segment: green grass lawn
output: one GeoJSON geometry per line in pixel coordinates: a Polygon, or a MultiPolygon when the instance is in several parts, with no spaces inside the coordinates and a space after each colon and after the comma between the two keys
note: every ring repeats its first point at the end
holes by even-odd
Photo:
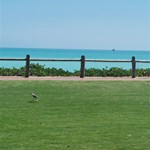
{"type": "Polygon", "coordinates": [[[0,150],[70,150],[145,150],[149,150],[150,144],[150,81],[72,81],[0,81],[0,150]],[[32,97],[30,93],[34,91],[39,97],[39,101],[35,103],[31,103],[32,97]]]}

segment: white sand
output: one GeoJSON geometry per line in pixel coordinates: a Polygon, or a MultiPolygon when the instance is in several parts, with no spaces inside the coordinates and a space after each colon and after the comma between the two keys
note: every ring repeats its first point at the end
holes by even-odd
{"type": "Polygon", "coordinates": [[[58,80],[67,81],[96,81],[100,80],[102,81],[106,80],[111,81],[115,80],[124,81],[141,81],[145,80],[146,81],[150,81],[150,77],[138,77],[134,78],[130,77],[87,77],[83,78],[77,77],[60,77],[56,76],[54,77],[50,76],[42,77],[32,76],[28,78],[17,76],[0,76],[0,80],[54,80],[58,81],[56,80],[60,81],[58,80]]]}

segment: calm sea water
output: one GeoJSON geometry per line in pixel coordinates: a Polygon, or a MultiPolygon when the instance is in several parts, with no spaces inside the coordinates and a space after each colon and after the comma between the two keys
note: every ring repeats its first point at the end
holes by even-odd
{"type": "MultiPolygon", "coordinates": [[[[134,51],[136,50],[131,51],[116,50],[115,51],[109,50],[89,50],[69,49],[46,49],[38,48],[40,49],[34,48],[36,49],[30,48],[0,48],[0,58],[25,58],[27,54],[29,54],[31,58],[46,58],[75,59],[80,59],[81,55],[85,55],[86,59],[96,59],[125,60],[131,60],[132,56],[135,56],[137,60],[150,60],[150,51],[134,51]]],[[[80,68],[80,63],[78,62],[30,62],[33,63],[39,63],[46,66],[47,67],[51,67],[62,68],[65,70],[73,71],[74,70],[79,70],[80,68]]],[[[86,62],[86,68],[104,68],[109,67],[107,68],[114,67],[118,67],[126,69],[130,69],[131,67],[131,63],[90,63],[86,62]]],[[[18,68],[25,65],[25,62],[19,61],[21,62],[13,61],[0,61],[0,67],[13,67],[13,66],[18,68]]],[[[150,64],[142,63],[137,63],[137,68],[150,68],[150,64]]]]}

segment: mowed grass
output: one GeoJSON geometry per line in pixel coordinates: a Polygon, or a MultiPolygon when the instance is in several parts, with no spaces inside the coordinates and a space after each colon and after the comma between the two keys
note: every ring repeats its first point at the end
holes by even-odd
{"type": "Polygon", "coordinates": [[[68,150],[66,149],[75,150],[149,150],[150,144],[150,81],[72,81],[0,81],[0,150],[68,150]],[[35,103],[31,103],[32,97],[30,93],[34,91],[39,97],[39,101],[35,103]]]}

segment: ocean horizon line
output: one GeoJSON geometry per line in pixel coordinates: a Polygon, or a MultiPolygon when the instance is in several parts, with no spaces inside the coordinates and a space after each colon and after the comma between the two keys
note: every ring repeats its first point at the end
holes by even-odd
{"type": "Polygon", "coordinates": [[[96,49],[92,48],[94,49],[90,48],[92,49],[86,48],[48,48],[36,47],[38,48],[34,47],[0,47],[0,49],[4,49],[2,48],[7,49],[36,49],[51,50],[88,50],[93,51],[91,50],[96,51],[147,51],[145,52],[149,51],[150,51],[150,50],[145,50],[145,49],[143,50],[141,49],[142,50],[138,49],[137,50],[135,49],[131,50],[133,49],[114,49],[116,48],[108,49],[96,49]]]}

